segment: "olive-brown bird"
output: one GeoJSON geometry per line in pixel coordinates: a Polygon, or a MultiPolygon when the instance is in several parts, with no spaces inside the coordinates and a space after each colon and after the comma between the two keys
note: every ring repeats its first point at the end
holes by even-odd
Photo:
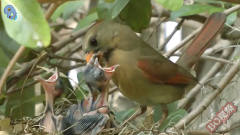
{"type": "Polygon", "coordinates": [[[143,105],[150,105],[167,104],[172,102],[181,98],[184,93],[184,88],[192,84],[195,84],[196,82],[195,78],[187,71],[181,67],[167,59],[148,45],[148,44],[141,39],[127,26],[116,23],[109,21],[97,24],[91,29],[90,29],[86,35],[84,46],[84,50],[87,52],[102,52],[104,60],[106,61],[107,66],[112,66],[117,64],[121,65],[116,70],[113,76],[113,80],[118,86],[123,94],[129,98],[143,105]]]}
{"type": "MultiPolygon", "coordinates": [[[[181,98],[184,94],[188,87],[193,85],[197,83],[196,79],[186,70],[180,66],[172,62],[153,49],[153,48],[136,35],[134,31],[132,31],[130,27],[111,21],[106,21],[95,24],[88,32],[85,37],[83,48],[86,53],[101,53],[102,55],[101,60],[108,66],[119,64],[120,66],[116,70],[113,76],[113,80],[120,89],[121,93],[132,100],[136,101],[142,105],[158,105],[160,104],[165,105],[181,98]]],[[[217,24],[211,23],[212,26],[217,24]]],[[[207,30],[204,34],[208,33],[207,30]]],[[[89,58],[89,54],[87,57],[89,58]]]]}

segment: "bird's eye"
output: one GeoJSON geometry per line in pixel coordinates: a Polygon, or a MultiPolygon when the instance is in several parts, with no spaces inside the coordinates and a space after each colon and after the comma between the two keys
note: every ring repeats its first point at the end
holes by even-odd
{"type": "Polygon", "coordinates": [[[98,43],[95,37],[93,38],[91,38],[90,41],[90,45],[93,46],[97,46],[98,44],[98,43]]]}

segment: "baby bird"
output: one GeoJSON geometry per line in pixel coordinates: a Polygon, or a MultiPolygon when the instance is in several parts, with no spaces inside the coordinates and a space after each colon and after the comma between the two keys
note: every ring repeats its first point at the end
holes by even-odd
{"type": "Polygon", "coordinates": [[[63,91],[63,87],[58,75],[57,71],[47,80],[42,79],[38,79],[44,88],[46,101],[46,105],[44,113],[44,117],[40,123],[44,127],[45,127],[44,131],[49,133],[53,133],[60,132],[65,135],[95,135],[101,131],[104,127],[109,119],[108,114],[107,101],[107,97],[108,83],[113,73],[118,66],[114,66],[107,68],[103,68],[99,65],[97,57],[92,57],[90,61],[84,68],[83,72],[85,81],[90,89],[90,93],[87,99],[81,100],[80,104],[76,104],[72,105],[68,108],[66,116],[58,115],[57,117],[54,113],[54,109],[53,107],[55,99],[61,95],[63,91]]]}
{"type": "Polygon", "coordinates": [[[54,113],[54,109],[53,107],[55,99],[60,96],[63,92],[63,89],[61,89],[61,83],[59,79],[58,78],[58,74],[57,69],[54,74],[46,80],[40,78],[38,79],[41,84],[42,85],[45,92],[45,96],[46,104],[44,112],[44,116],[40,123],[44,128],[44,131],[50,133],[54,133],[60,131],[65,127],[64,125],[63,116],[61,115],[56,116],[54,113]]]}
{"type": "Polygon", "coordinates": [[[87,99],[81,101],[80,104],[76,105],[72,105],[68,111],[66,118],[71,125],[67,125],[72,127],[71,129],[74,134],[95,135],[101,131],[103,129],[107,122],[109,118],[107,113],[108,113],[107,103],[108,91],[108,84],[115,70],[118,66],[119,65],[115,65],[111,67],[107,68],[102,68],[98,62],[98,58],[94,55],[84,68],[83,73],[84,79],[90,90],[90,93],[87,99]]]}

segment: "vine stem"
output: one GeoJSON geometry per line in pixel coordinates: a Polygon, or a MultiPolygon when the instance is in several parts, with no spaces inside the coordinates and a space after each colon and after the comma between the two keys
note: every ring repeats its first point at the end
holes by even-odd
{"type": "Polygon", "coordinates": [[[0,95],[2,90],[2,89],[6,80],[8,76],[15,64],[18,60],[25,50],[26,48],[23,46],[21,46],[11,60],[8,65],[1,78],[0,83],[0,95]]]}

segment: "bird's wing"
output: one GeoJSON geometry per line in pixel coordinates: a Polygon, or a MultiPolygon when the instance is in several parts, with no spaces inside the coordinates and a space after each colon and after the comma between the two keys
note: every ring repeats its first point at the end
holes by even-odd
{"type": "Polygon", "coordinates": [[[94,113],[96,114],[91,114],[83,116],[80,120],[76,121],[76,126],[74,127],[73,128],[75,134],[87,134],[89,132],[95,132],[90,134],[96,134],[100,132],[101,130],[105,125],[108,119],[108,116],[100,113],[94,113]]]}
{"type": "Polygon", "coordinates": [[[177,64],[173,63],[165,58],[162,58],[166,60],[164,60],[157,58],[146,57],[139,59],[137,63],[138,68],[143,72],[144,76],[150,80],[151,81],[155,83],[173,84],[180,85],[184,85],[192,83],[196,80],[195,79],[190,73],[179,66],[177,64]]]}

